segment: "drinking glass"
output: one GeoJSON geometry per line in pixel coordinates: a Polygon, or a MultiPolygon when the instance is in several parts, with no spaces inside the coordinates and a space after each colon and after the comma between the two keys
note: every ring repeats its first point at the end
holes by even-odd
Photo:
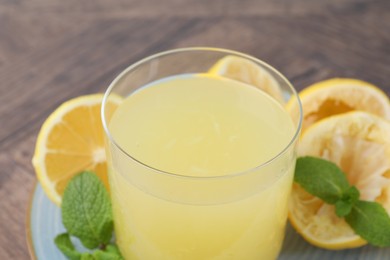
{"type": "MultiPolygon", "coordinates": [[[[102,119],[106,137],[106,151],[116,239],[121,252],[126,259],[246,259],[276,259],[282,246],[287,218],[287,204],[292,185],[296,158],[296,146],[301,126],[302,114],[300,102],[296,92],[291,84],[282,74],[266,63],[248,55],[230,50],[211,48],[185,48],[163,52],[146,58],[128,67],[112,82],[105,94],[102,106],[102,119]],[[281,108],[283,115],[291,121],[291,129],[279,127],[276,119],[271,123],[276,125],[275,131],[288,135],[288,139],[280,144],[280,140],[271,140],[261,148],[265,151],[272,150],[273,146],[278,147],[269,158],[248,169],[221,175],[199,176],[161,169],[152,162],[147,162],[126,150],[123,141],[118,139],[113,132],[112,120],[119,109],[115,105],[140,93],[145,89],[153,87],[154,82],[179,77],[195,75],[208,75],[211,67],[227,57],[242,62],[242,67],[238,68],[241,74],[257,77],[259,84],[247,77],[232,76],[222,64],[219,69],[220,77],[238,82],[263,93],[281,108]],[[287,107],[300,110],[290,114],[301,115],[297,118],[290,117],[287,107]],[[262,84],[272,84],[272,91],[263,88],[262,84]],[[259,75],[253,75],[253,67],[259,75]]],[[[132,110],[131,106],[127,112],[137,113],[147,122],[154,122],[153,113],[132,110]]],[[[138,123],[133,126],[156,136],[166,134],[162,129],[143,128],[138,123]]],[[[248,150],[225,163],[244,160],[243,156],[253,155],[248,150]]],[[[249,111],[255,113],[264,114],[273,113],[271,108],[264,107],[263,111],[249,111]]],[[[251,102],[240,96],[242,104],[251,102]]],[[[138,141],[129,134],[128,139],[133,142],[138,141]]],[[[180,103],[177,99],[177,111],[181,111],[180,103]]],[[[130,122],[123,120],[123,127],[130,122]]],[[[178,156],[177,162],[185,159],[178,156]]],[[[156,146],[150,150],[161,148],[156,146]]],[[[153,107],[154,111],[162,112],[153,107]]]]}

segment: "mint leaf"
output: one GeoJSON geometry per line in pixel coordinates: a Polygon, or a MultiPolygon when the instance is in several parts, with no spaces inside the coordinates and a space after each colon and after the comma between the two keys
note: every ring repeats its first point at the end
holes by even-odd
{"type": "Polygon", "coordinates": [[[297,159],[295,171],[294,181],[300,184],[306,191],[315,196],[318,197],[329,204],[334,204],[343,197],[344,191],[350,187],[347,179],[344,173],[340,170],[338,166],[331,162],[318,158],[308,156],[306,157],[301,157],[297,159]]]}
{"type": "Polygon", "coordinates": [[[336,211],[336,215],[339,217],[344,217],[350,213],[354,204],[358,201],[360,194],[358,190],[355,186],[351,186],[351,187],[344,191],[341,199],[335,203],[336,211]]]}
{"type": "Polygon", "coordinates": [[[353,204],[359,200],[360,194],[359,190],[354,186],[352,186],[350,187],[344,191],[343,195],[342,200],[347,201],[353,204]]]}
{"type": "Polygon", "coordinates": [[[55,243],[59,250],[66,256],[71,260],[80,260],[81,256],[81,253],[77,252],[75,248],[71,241],[68,233],[64,233],[59,235],[55,238],[55,243]]]}
{"type": "Polygon", "coordinates": [[[113,233],[114,224],[111,211],[111,203],[109,200],[110,206],[109,208],[110,212],[110,220],[109,220],[103,224],[100,230],[100,232],[102,243],[100,244],[105,244],[109,243],[112,237],[113,233]]]}
{"type": "Polygon", "coordinates": [[[90,249],[95,248],[102,244],[107,244],[110,240],[112,236],[113,226],[113,222],[111,208],[111,204],[108,193],[106,190],[104,185],[96,175],[90,172],[83,172],[71,179],[66,188],[64,193],[61,207],[62,209],[62,217],[63,223],[69,234],[78,237],[84,246],[90,249]]]}
{"type": "Polygon", "coordinates": [[[124,260],[124,259],[119,252],[120,251],[107,251],[98,250],[94,252],[94,256],[96,260],[124,260]]]}
{"type": "Polygon", "coordinates": [[[337,216],[341,218],[344,217],[350,213],[352,209],[353,205],[353,204],[350,203],[342,200],[340,200],[335,203],[335,211],[337,216]]]}
{"type": "Polygon", "coordinates": [[[106,250],[107,252],[111,252],[121,255],[120,251],[117,245],[115,244],[109,244],[108,246],[107,244],[106,250]]]}
{"type": "Polygon", "coordinates": [[[357,201],[353,207],[350,213],[345,218],[346,222],[353,228],[356,233],[366,240],[371,244],[375,246],[382,247],[390,246],[390,218],[388,214],[384,208],[380,204],[375,202],[361,201],[357,201]]]}
{"type": "Polygon", "coordinates": [[[80,260],[96,260],[96,258],[92,255],[89,253],[83,253],[81,256],[80,260]]]}

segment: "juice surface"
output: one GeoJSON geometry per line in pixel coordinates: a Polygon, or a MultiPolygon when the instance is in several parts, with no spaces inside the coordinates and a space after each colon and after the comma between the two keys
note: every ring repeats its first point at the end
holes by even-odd
{"type": "Polygon", "coordinates": [[[116,155],[115,147],[111,149],[112,159],[109,163],[110,178],[117,240],[125,259],[274,259],[278,254],[283,237],[287,211],[287,198],[290,191],[294,164],[287,160],[275,161],[266,173],[263,169],[252,169],[276,156],[287,146],[294,134],[295,127],[283,107],[259,89],[239,82],[205,74],[191,74],[167,78],[148,85],[127,97],[112,116],[109,127],[113,139],[134,160],[116,155]],[[262,177],[237,177],[232,185],[226,176],[225,185],[213,180],[200,181],[176,176],[211,177],[239,174],[251,170],[254,175],[278,176],[275,180],[262,183],[262,177]],[[167,176],[154,172],[152,168],[174,174],[167,176]],[[259,186],[254,193],[247,186],[254,183],[259,186]],[[226,200],[218,201],[218,195],[226,193],[226,200]],[[150,167],[138,166],[136,160],[150,167]],[[244,195],[237,196],[241,190],[244,195]]]}

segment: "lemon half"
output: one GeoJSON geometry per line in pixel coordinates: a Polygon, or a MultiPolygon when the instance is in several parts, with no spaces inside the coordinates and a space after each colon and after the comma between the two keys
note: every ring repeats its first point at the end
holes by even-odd
{"type": "MultiPolygon", "coordinates": [[[[304,114],[302,128],[303,133],[311,124],[330,116],[357,110],[368,112],[390,120],[390,102],[388,96],[379,88],[367,82],[361,80],[345,78],[334,78],[316,83],[306,88],[299,93],[304,114]]],[[[298,110],[293,105],[290,109],[292,117],[295,118],[299,117],[298,110]]]]}
{"type": "MultiPolygon", "coordinates": [[[[61,203],[62,194],[69,180],[76,174],[85,170],[90,170],[95,172],[105,184],[108,189],[108,185],[106,163],[106,157],[104,147],[104,134],[101,119],[100,112],[103,94],[94,94],[75,98],[64,103],[53,112],[46,120],[42,126],[37,139],[34,155],[32,161],[34,167],[39,181],[46,194],[52,201],[58,205],[61,203]]],[[[121,100],[118,98],[106,104],[112,108],[110,109],[115,109],[121,100]]]]}
{"type": "MultiPolygon", "coordinates": [[[[390,122],[370,113],[356,111],[326,118],[312,125],[304,132],[298,147],[298,154],[302,156],[307,155],[324,158],[337,164],[346,175],[351,185],[355,185],[359,189],[361,200],[374,201],[381,203],[390,214],[390,122]]],[[[294,184],[289,207],[289,219],[297,231],[309,242],[317,246],[328,249],[341,249],[358,247],[363,245],[367,242],[356,234],[344,220],[336,216],[334,207],[311,195],[301,188],[298,184],[294,184]]]]}

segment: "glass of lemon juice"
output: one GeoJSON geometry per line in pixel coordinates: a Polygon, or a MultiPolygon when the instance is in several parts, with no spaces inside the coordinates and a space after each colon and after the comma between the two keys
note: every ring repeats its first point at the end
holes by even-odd
{"type": "Polygon", "coordinates": [[[106,145],[110,186],[117,242],[125,259],[275,259],[280,251],[284,235],[287,216],[287,203],[292,184],[296,157],[295,148],[301,125],[301,118],[291,118],[285,107],[295,107],[301,115],[299,100],[294,89],[285,77],[264,62],[244,54],[228,50],[209,48],[188,48],[163,52],[144,59],[130,66],[115,79],[108,89],[103,100],[102,115],[106,136],[106,145]],[[121,101],[117,108],[109,106],[110,100],[121,101]]]}

